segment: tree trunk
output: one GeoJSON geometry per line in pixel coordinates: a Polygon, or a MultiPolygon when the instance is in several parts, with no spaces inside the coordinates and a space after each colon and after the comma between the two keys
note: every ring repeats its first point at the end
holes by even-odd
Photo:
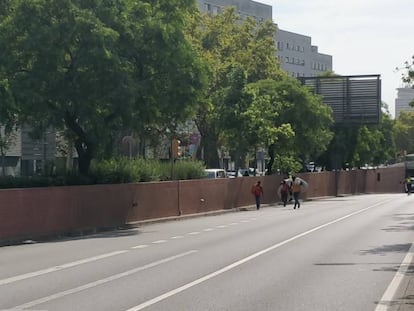
{"type": "Polygon", "coordinates": [[[2,174],[3,178],[6,174],[5,167],[5,152],[4,154],[3,150],[1,150],[1,160],[2,174]]]}
{"type": "Polygon", "coordinates": [[[65,119],[65,124],[76,136],[74,144],[78,154],[78,170],[81,175],[88,175],[91,161],[95,155],[95,144],[92,140],[88,138],[87,134],[77,122],[75,117],[66,112],[65,119]]]}
{"type": "Polygon", "coordinates": [[[197,151],[197,158],[203,160],[208,168],[220,168],[220,163],[218,153],[218,144],[217,146],[218,136],[214,128],[212,128],[204,118],[200,117],[200,119],[196,120],[196,124],[201,136],[200,145],[197,151]]]}
{"type": "Polygon", "coordinates": [[[93,151],[94,147],[92,143],[85,143],[79,140],[77,140],[75,144],[75,147],[77,151],[78,155],[78,170],[81,175],[88,175],[91,162],[91,161],[93,157],[93,151]]]}
{"type": "Polygon", "coordinates": [[[220,168],[220,163],[219,159],[218,152],[217,140],[210,136],[203,136],[202,134],[200,143],[200,147],[197,154],[200,159],[202,155],[203,160],[206,164],[207,167],[212,168],[220,168]]]}
{"type": "Polygon", "coordinates": [[[275,159],[275,154],[274,145],[272,145],[268,147],[268,150],[269,160],[267,164],[267,175],[272,175],[272,170],[275,159]]]}

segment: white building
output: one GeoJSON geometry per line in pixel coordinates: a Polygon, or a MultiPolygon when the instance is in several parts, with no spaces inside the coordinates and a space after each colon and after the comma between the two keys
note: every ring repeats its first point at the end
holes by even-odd
{"type": "Polygon", "coordinates": [[[275,40],[277,43],[277,52],[279,61],[281,65],[281,68],[290,73],[294,77],[312,77],[317,76],[326,71],[332,71],[332,55],[323,54],[318,52],[318,47],[312,44],[311,37],[295,33],[280,29],[278,29],[275,35],[275,40]]]}
{"type": "Polygon", "coordinates": [[[395,118],[397,119],[402,111],[414,111],[414,108],[410,106],[410,102],[414,101],[414,88],[410,87],[411,86],[407,86],[402,88],[397,88],[397,97],[395,100],[395,118]]]}
{"type": "MultiPolygon", "coordinates": [[[[278,28],[275,34],[274,38],[277,45],[277,56],[280,62],[281,68],[286,71],[292,76],[297,77],[308,77],[317,76],[326,71],[332,71],[332,56],[330,55],[319,53],[318,47],[312,44],[310,36],[295,33],[284,30],[278,28]]],[[[199,9],[203,12],[207,12],[211,14],[219,14],[225,7],[234,6],[237,12],[242,18],[251,17],[260,22],[267,20],[272,20],[272,6],[251,0],[198,0],[199,9]]]]}

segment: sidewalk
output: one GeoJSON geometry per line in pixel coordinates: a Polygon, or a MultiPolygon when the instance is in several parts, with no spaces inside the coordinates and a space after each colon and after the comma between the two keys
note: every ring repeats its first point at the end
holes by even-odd
{"type": "Polygon", "coordinates": [[[414,311],[414,262],[411,262],[408,266],[405,273],[403,273],[403,277],[401,282],[396,292],[392,301],[384,304],[384,308],[380,309],[379,311],[385,310],[390,311],[414,311]]]}

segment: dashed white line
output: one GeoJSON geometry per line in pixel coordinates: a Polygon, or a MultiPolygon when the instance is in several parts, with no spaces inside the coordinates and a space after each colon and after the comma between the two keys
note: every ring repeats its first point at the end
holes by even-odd
{"type": "MultiPolygon", "coordinates": [[[[0,280],[0,285],[3,285],[38,276],[53,272],[59,271],[65,269],[86,263],[95,261],[109,257],[114,256],[128,252],[128,250],[122,250],[85,259],[46,269],[24,274],[0,280]]],[[[235,222],[228,225],[219,225],[215,227],[221,229],[227,228],[228,226],[232,226],[240,224],[235,222]]],[[[149,247],[149,245],[144,244],[131,247],[131,249],[141,249],[149,247]]],[[[166,243],[168,240],[158,240],[151,243],[154,244],[159,244],[166,243]]],[[[183,234],[169,238],[172,239],[180,239],[184,238],[183,234]]],[[[197,235],[202,233],[198,231],[187,233],[189,235],[197,235]]],[[[215,230],[215,228],[211,228],[207,228],[202,231],[206,232],[210,232],[215,230]]],[[[246,223],[250,222],[250,220],[242,220],[241,223],[246,223]]],[[[252,218],[251,220],[256,220],[256,218],[252,218]]]]}
{"type": "Polygon", "coordinates": [[[40,276],[46,274],[62,270],[83,264],[91,262],[110,257],[122,254],[128,252],[128,250],[123,250],[121,251],[117,251],[105,254],[84,259],[72,262],[57,266],[24,274],[4,279],[0,280],[0,285],[4,285],[34,277],[40,276]]]}
{"type": "Polygon", "coordinates": [[[172,239],[181,239],[185,237],[181,235],[177,236],[174,236],[170,238],[172,239]]]}
{"type": "Polygon", "coordinates": [[[154,241],[151,243],[156,244],[160,244],[168,242],[165,240],[156,240],[158,241],[154,241]]]}
{"type": "Polygon", "coordinates": [[[142,249],[148,247],[148,245],[142,244],[144,245],[138,245],[130,248],[135,249],[142,249]]]}
{"type": "Polygon", "coordinates": [[[326,227],[344,220],[355,215],[362,213],[370,209],[380,205],[384,204],[384,201],[379,203],[375,204],[368,207],[341,217],[329,222],[313,228],[309,230],[296,235],[290,238],[253,254],[213,272],[193,281],[182,286],[174,289],[161,295],[140,304],[127,310],[128,311],[138,311],[148,307],[186,290],[197,285],[215,277],[235,268],[258,257],[263,255],[284,245],[322,229],[326,227]]]}
{"type": "Polygon", "coordinates": [[[190,251],[162,259],[148,264],[134,269],[105,278],[74,288],[42,298],[14,307],[13,309],[21,310],[30,308],[34,306],[72,294],[110,282],[136,273],[174,260],[197,252],[197,250],[190,250],[190,251]]]}

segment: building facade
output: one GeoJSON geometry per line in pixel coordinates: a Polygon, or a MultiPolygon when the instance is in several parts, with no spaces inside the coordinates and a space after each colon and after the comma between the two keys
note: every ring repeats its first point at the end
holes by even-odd
{"type": "Polygon", "coordinates": [[[198,4],[200,11],[212,14],[219,14],[224,8],[232,6],[236,7],[236,11],[240,16],[242,18],[250,17],[254,18],[259,22],[267,20],[272,20],[272,6],[254,1],[250,0],[198,0],[198,4]]]}
{"type": "Polygon", "coordinates": [[[404,111],[414,111],[414,108],[410,106],[410,103],[414,101],[414,88],[410,87],[411,86],[407,86],[402,88],[397,88],[397,97],[395,100],[395,118],[398,118],[401,112],[404,111]]]}
{"type": "MultiPolygon", "coordinates": [[[[310,77],[317,76],[326,71],[332,71],[332,56],[330,55],[319,53],[318,46],[312,45],[311,37],[304,35],[277,28],[274,38],[277,49],[277,55],[282,69],[289,73],[292,77],[310,77]]],[[[213,14],[219,14],[225,7],[234,6],[238,14],[243,18],[250,17],[256,19],[259,23],[268,20],[272,20],[272,6],[255,1],[249,0],[198,0],[199,9],[203,12],[213,14]]]]}
{"type": "MultiPolygon", "coordinates": [[[[10,142],[6,151],[4,162],[0,161],[1,165],[0,170],[1,174],[5,173],[5,175],[18,176],[31,176],[44,171],[48,162],[56,161],[56,133],[54,130],[48,129],[41,139],[34,139],[31,134],[31,129],[27,126],[19,127],[19,128],[9,136],[10,142]]],[[[4,132],[2,127],[0,127],[0,131],[2,131],[2,136],[4,139],[4,132]]]]}
{"type": "Polygon", "coordinates": [[[277,55],[282,69],[288,72],[292,77],[311,77],[318,76],[324,72],[328,71],[332,71],[332,55],[323,54],[318,52],[318,47],[312,44],[311,37],[295,33],[280,29],[278,29],[275,35],[275,41],[277,44],[277,55]]]}

